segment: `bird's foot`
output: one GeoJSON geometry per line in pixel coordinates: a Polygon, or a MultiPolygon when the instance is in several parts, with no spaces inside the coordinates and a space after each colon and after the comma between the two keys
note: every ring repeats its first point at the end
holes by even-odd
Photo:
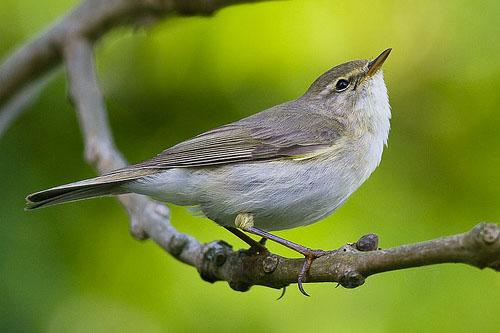
{"type": "Polygon", "coordinates": [[[314,260],[328,253],[327,251],[319,250],[314,250],[293,242],[287,240],[269,233],[254,226],[254,222],[253,215],[248,213],[239,213],[235,219],[235,226],[249,233],[262,237],[260,244],[267,239],[269,239],[293,250],[301,254],[305,257],[305,261],[301,270],[298,275],[298,287],[301,293],[308,297],[310,295],[303,289],[303,282],[305,282],[310,269],[314,260]]]}
{"type": "Polygon", "coordinates": [[[300,272],[298,276],[298,287],[301,293],[306,296],[311,296],[304,290],[303,286],[303,282],[305,282],[310,269],[314,260],[328,253],[327,251],[319,250],[314,250],[304,247],[304,251],[302,252],[298,251],[304,255],[305,259],[304,263],[300,272]]]}

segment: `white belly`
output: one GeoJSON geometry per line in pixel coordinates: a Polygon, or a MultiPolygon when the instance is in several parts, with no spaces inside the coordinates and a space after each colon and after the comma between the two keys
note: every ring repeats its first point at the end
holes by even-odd
{"type": "Polygon", "coordinates": [[[254,217],[254,222],[256,226],[266,230],[281,230],[309,224],[317,221],[329,215],[345,201],[351,193],[357,189],[364,180],[359,177],[353,169],[337,169],[332,161],[305,160],[303,161],[281,161],[253,163],[220,167],[208,172],[200,172],[192,178],[197,183],[193,186],[199,188],[200,194],[196,201],[202,211],[206,216],[220,224],[233,226],[236,215],[242,212],[251,213],[254,217]]]}
{"type": "Polygon", "coordinates": [[[251,213],[254,217],[254,222],[256,226],[268,231],[288,229],[313,223],[327,216],[340,206],[366,179],[377,165],[380,159],[367,158],[366,154],[336,154],[337,158],[333,160],[326,157],[297,161],[275,161],[235,164],[203,169],[171,169],[154,176],[146,177],[129,186],[132,191],[144,194],[179,205],[196,206],[209,218],[221,225],[234,226],[235,217],[240,213],[251,213]]]}

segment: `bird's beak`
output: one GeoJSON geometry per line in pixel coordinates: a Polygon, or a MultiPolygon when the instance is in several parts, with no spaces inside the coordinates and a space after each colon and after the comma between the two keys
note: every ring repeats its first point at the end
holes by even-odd
{"type": "Polygon", "coordinates": [[[392,50],[393,49],[389,48],[384,51],[376,58],[370,62],[368,64],[368,70],[366,76],[370,77],[377,73],[379,69],[380,69],[392,50]]]}

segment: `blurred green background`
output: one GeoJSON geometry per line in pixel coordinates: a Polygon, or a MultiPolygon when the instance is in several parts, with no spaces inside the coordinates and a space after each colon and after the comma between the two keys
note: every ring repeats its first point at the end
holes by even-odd
{"type": "MultiPolygon", "coordinates": [[[[352,59],[373,57],[389,46],[394,49],[384,68],[393,111],[392,133],[380,167],[337,213],[321,223],[277,234],[312,247],[332,249],[371,231],[379,234],[384,248],[465,231],[481,221],[500,222],[500,93],[500,1],[382,1],[360,2],[311,0],[263,3],[230,7],[209,18],[174,18],[136,32],[126,28],[115,30],[101,41],[96,49],[99,71],[117,143],[130,161],[136,162],[203,131],[240,118],[300,95],[318,75],[335,65],[352,59]]],[[[73,110],[67,102],[64,73],[60,70],[35,104],[12,126],[0,141],[0,331],[83,332],[109,332],[276,331],[349,331],[392,332],[409,331],[498,332],[500,305],[500,278],[495,272],[450,264],[386,273],[369,278],[364,286],[351,290],[324,283],[306,286],[312,297],[303,297],[293,285],[282,300],[276,301],[280,291],[256,286],[246,293],[237,293],[221,282],[212,285],[202,281],[194,269],[174,260],[151,242],[137,242],[129,236],[126,214],[114,199],[101,199],[59,206],[30,213],[23,212],[24,196],[29,192],[95,175],[82,159],[82,142],[73,110]]],[[[20,44],[35,35],[79,2],[72,0],[3,0],[0,13],[0,56],[7,56],[20,44]]],[[[183,208],[172,207],[173,225],[205,242],[222,238],[237,247],[245,246],[212,222],[190,215],[183,208]]],[[[296,255],[270,243],[271,250],[284,255],[296,255]]]]}

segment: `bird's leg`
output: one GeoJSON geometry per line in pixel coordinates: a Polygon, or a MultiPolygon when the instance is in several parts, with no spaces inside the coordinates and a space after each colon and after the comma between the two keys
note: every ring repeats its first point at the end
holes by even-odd
{"type": "Polygon", "coordinates": [[[234,227],[224,226],[225,230],[226,229],[235,235],[250,246],[250,251],[252,251],[256,253],[265,253],[269,251],[267,249],[262,241],[262,240],[258,242],[240,230],[234,227]]]}
{"type": "Polygon", "coordinates": [[[298,285],[299,289],[304,295],[309,296],[305,291],[302,284],[305,280],[307,275],[314,260],[328,253],[322,250],[314,250],[274,235],[267,232],[254,226],[252,215],[247,213],[239,213],[235,220],[235,226],[249,233],[257,235],[266,239],[269,239],[293,250],[305,256],[305,262],[298,276],[298,285]]]}

